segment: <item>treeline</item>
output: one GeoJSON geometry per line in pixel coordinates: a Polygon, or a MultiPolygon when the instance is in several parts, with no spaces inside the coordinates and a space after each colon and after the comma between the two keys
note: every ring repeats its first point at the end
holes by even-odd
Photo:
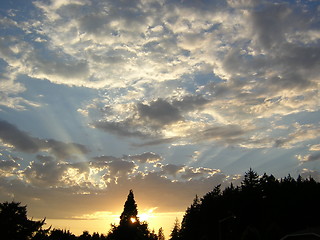
{"type": "Polygon", "coordinates": [[[85,230],[82,235],[76,236],[69,231],[65,230],[58,229],[44,228],[45,223],[45,219],[39,221],[35,221],[27,218],[27,210],[26,206],[21,206],[21,203],[12,201],[14,202],[8,202],[0,203],[0,239],[9,240],[70,240],[107,240],[106,236],[95,233],[91,235],[85,230]]]}
{"type": "Polygon", "coordinates": [[[32,219],[28,219],[26,206],[21,206],[21,203],[17,202],[8,202],[0,203],[0,239],[9,240],[131,240],[165,240],[164,233],[161,227],[157,233],[149,230],[147,222],[142,222],[139,220],[137,207],[132,190],[130,190],[127,200],[124,205],[124,209],[120,217],[120,221],[119,225],[111,225],[111,229],[107,235],[96,233],[91,234],[87,231],[84,231],[79,237],[67,230],[44,228],[45,223],[45,219],[38,221],[33,221],[32,219]]]}
{"type": "Polygon", "coordinates": [[[231,240],[235,239],[247,240],[251,239],[258,240],[279,240],[289,234],[316,231],[320,232],[320,183],[316,182],[313,178],[303,179],[300,175],[296,180],[289,175],[282,179],[278,180],[272,175],[265,174],[261,177],[254,171],[251,168],[245,175],[240,187],[231,185],[223,190],[219,185],[205,195],[200,199],[196,196],[191,206],[187,209],[180,226],[176,223],[171,235],[171,240],[190,240],[199,239],[204,240],[208,239],[231,240]]]}
{"type": "MultiPolygon", "coordinates": [[[[289,234],[300,232],[316,231],[320,234],[320,184],[312,178],[302,179],[301,175],[296,179],[289,176],[279,180],[272,175],[265,174],[261,176],[251,169],[244,176],[240,186],[231,185],[224,189],[219,185],[199,199],[197,195],[192,204],[188,207],[181,223],[176,219],[169,240],[269,240],[279,240],[289,234]]],[[[149,230],[147,222],[140,222],[137,207],[132,190],[130,190],[121,215],[119,225],[112,225],[111,229],[107,235],[96,233],[90,234],[85,230],[80,236],[76,236],[67,230],[44,228],[45,220],[35,221],[28,219],[26,207],[16,202],[10,202],[0,203],[0,239],[11,240],[166,240],[161,227],[157,233],[149,230]]]]}

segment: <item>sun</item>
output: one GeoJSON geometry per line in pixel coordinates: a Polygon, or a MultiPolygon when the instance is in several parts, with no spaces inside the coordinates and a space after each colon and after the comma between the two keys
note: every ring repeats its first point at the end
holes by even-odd
{"type": "Polygon", "coordinates": [[[136,218],[132,217],[130,219],[131,223],[135,223],[137,221],[136,218]]]}

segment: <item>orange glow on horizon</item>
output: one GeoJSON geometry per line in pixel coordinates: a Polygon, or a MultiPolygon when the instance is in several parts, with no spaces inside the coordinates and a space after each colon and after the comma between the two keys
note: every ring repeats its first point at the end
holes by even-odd
{"type": "MultiPolygon", "coordinates": [[[[57,229],[68,230],[77,236],[81,235],[85,231],[89,231],[90,235],[97,231],[100,235],[101,234],[107,235],[111,228],[111,224],[115,224],[118,225],[120,220],[120,213],[104,212],[97,212],[92,214],[74,218],[70,219],[46,219],[46,227],[52,226],[51,230],[55,228],[57,229]]],[[[176,218],[181,222],[184,212],[170,212],[162,213],[154,212],[150,208],[147,212],[142,212],[138,216],[141,221],[146,221],[150,230],[154,230],[157,234],[159,228],[162,227],[166,238],[168,240],[176,218]]]]}

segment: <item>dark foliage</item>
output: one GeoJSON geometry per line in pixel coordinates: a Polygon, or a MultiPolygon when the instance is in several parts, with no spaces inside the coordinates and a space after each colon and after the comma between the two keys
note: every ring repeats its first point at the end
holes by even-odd
{"type": "MultiPolygon", "coordinates": [[[[42,227],[45,223],[45,220],[39,221],[32,221],[27,218],[27,213],[26,206],[20,206],[20,203],[14,203],[16,202],[9,203],[7,202],[0,204],[0,239],[9,240],[120,240],[124,239],[129,240],[158,240],[158,236],[153,232],[149,232],[148,225],[146,222],[140,222],[137,216],[138,213],[132,190],[130,190],[127,200],[125,203],[124,210],[120,217],[120,222],[119,226],[112,225],[112,228],[107,236],[101,235],[97,233],[90,234],[88,231],[84,231],[80,236],[76,236],[68,230],[54,229],[53,230],[47,229],[42,229],[42,227]]],[[[160,240],[164,240],[162,228],[159,232],[160,240]]]]}
{"type": "Polygon", "coordinates": [[[109,233],[107,237],[108,240],[157,240],[157,235],[149,231],[147,222],[141,222],[137,216],[138,212],[136,203],[134,199],[134,195],[131,189],[124,206],[124,209],[120,217],[120,223],[118,226],[112,225],[112,228],[109,233]]]}
{"type": "Polygon", "coordinates": [[[170,236],[170,240],[179,240],[180,238],[180,234],[181,230],[180,225],[178,221],[178,219],[176,219],[174,225],[174,226],[171,232],[170,236]]]}
{"type": "Polygon", "coordinates": [[[251,239],[260,240],[268,240],[279,239],[287,234],[308,229],[320,229],[320,208],[318,205],[320,201],[320,183],[315,182],[312,178],[303,180],[299,175],[297,180],[289,176],[278,181],[273,175],[266,175],[260,176],[251,169],[245,175],[243,180],[241,186],[235,188],[232,184],[221,192],[220,185],[215,187],[212,191],[207,193],[200,201],[197,196],[191,206],[187,209],[182,222],[180,231],[173,230],[171,234],[171,239],[191,240],[192,239],[212,239],[227,240],[240,239],[247,240],[251,239]]]}
{"type": "Polygon", "coordinates": [[[46,234],[46,230],[41,230],[45,220],[39,221],[34,221],[27,218],[27,213],[26,206],[21,206],[19,202],[5,202],[0,204],[0,227],[1,239],[12,240],[27,240],[32,238],[37,235],[38,239],[41,234],[46,234]]]}

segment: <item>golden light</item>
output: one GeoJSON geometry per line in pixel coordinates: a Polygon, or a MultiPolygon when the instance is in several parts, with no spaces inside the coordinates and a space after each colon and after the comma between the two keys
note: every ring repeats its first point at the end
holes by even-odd
{"type": "Polygon", "coordinates": [[[136,218],[132,217],[131,216],[130,220],[133,224],[134,223],[137,221],[136,218]]]}
{"type": "Polygon", "coordinates": [[[141,221],[146,221],[150,220],[150,218],[154,217],[154,215],[153,211],[157,209],[157,207],[153,207],[155,208],[148,209],[147,211],[140,214],[138,216],[141,221]]]}
{"type": "Polygon", "coordinates": [[[150,214],[146,213],[141,214],[139,215],[139,219],[142,221],[146,221],[150,218],[150,214]]]}

